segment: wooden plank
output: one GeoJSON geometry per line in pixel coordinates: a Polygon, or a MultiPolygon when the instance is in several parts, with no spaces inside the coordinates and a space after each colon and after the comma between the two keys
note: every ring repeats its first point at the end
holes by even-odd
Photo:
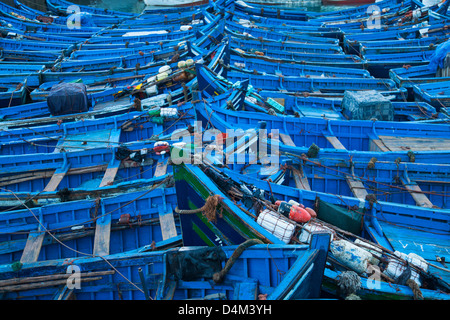
{"type": "Polygon", "coordinates": [[[325,137],[335,149],[337,149],[346,150],[346,149],[342,143],[334,136],[325,136],[325,137]]]}
{"type": "Polygon", "coordinates": [[[307,177],[304,175],[302,170],[298,170],[294,168],[292,171],[296,187],[296,188],[306,190],[312,191],[308,181],[307,177]]]}
{"type": "Polygon", "coordinates": [[[111,223],[111,214],[104,214],[103,205],[102,206],[102,216],[96,220],[96,228],[94,240],[94,247],[93,254],[96,256],[105,256],[109,254],[110,248],[111,223]]]}
{"type": "Polygon", "coordinates": [[[369,145],[369,151],[375,151],[384,152],[391,151],[383,142],[382,140],[378,139],[371,139],[369,145]]]}
{"type": "Polygon", "coordinates": [[[279,133],[279,135],[282,141],[285,145],[291,146],[295,146],[295,144],[290,136],[286,134],[279,133]]]}
{"type": "Polygon", "coordinates": [[[169,206],[165,212],[162,205],[158,207],[159,211],[159,217],[161,228],[163,241],[177,236],[177,232],[173,215],[173,211],[169,206]]]}
{"type": "Polygon", "coordinates": [[[362,182],[358,180],[353,179],[351,176],[347,175],[346,178],[346,180],[354,196],[359,199],[365,200],[368,193],[365,188],[362,182]]]}
{"type": "Polygon", "coordinates": [[[46,186],[43,191],[55,191],[62,180],[68,171],[70,167],[70,165],[67,165],[65,166],[56,170],[55,171],[52,177],[46,186]]]}
{"type": "Polygon", "coordinates": [[[121,161],[116,159],[114,159],[114,161],[108,165],[107,170],[106,168],[105,174],[99,186],[100,187],[109,186],[107,185],[112,185],[119,168],[121,164],[121,161]]]}
{"type": "Polygon", "coordinates": [[[168,159],[167,157],[166,159],[162,159],[157,163],[154,175],[154,177],[158,177],[166,174],[167,173],[168,159]]]}
{"type": "Polygon", "coordinates": [[[450,149],[450,139],[446,138],[420,137],[408,137],[386,136],[379,136],[383,144],[392,151],[400,151],[411,150],[415,151],[424,150],[430,151],[437,150],[446,150],[450,149]]]}
{"type": "Polygon", "coordinates": [[[411,182],[410,180],[409,184],[407,180],[402,177],[401,176],[401,181],[403,185],[408,191],[416,202],[416,205],[423,207],[432,208],[433,206],[432,202],[430,201],[426,195],[422,193],[422,191],[419,186],[415,182],[411,182]]]}
{"type": "Polygon", "coordinates": [[[20,260],[21,263],[29,263],[36,262],[38,259],[41,249],[43,241],[45,236],[45,232],[37,231],[33,231],[35,232],[30,232],[24,249],[20,260]]]}

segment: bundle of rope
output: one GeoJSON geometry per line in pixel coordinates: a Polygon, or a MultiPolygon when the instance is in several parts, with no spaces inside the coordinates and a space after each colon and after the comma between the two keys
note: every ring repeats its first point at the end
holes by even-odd
{"type": "Polygon", "coordinates": [[[405,284],[411,288],[413,292],[414,300],[423,300],[423,295],[417,282],[411,279],[408,279],[405,284]]]}
{"type": "Polygon", "coordinates": [[[357,296],[355,292],[361,288],[361,282],[360,278],[356,272],[352,271],[343,271],[338,277],[337,284],[341,295],[345,297],[346,300],[361,300],[359,296],[357,296]]]}
{"type": "MultiPolygon", "coordinates": [[[[203,213],[203,214],[208,220],[208,222],[216,222],[217,220],[216,211],[220,201],[222,200],[222,197],[218,195],[212,195],[207,198],[204,205],[200,208],[190,210],[186,209],[180,209],[177,207],[175,208],[175,212],[181,214],[190,214],[203,213]]],[[[220,216],[222,213],[222,209],[220,209],[220,216]]]]}

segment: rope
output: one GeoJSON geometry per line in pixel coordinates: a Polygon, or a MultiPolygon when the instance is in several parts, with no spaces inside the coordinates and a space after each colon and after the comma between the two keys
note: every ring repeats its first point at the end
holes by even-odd
{"type": "Polygon", "coordinates": [[[410,279],[409,278],[406,282],[406,285],[412,289],[414,297],[414,300],[422,300],[424,299],[422,293],[418,284],[414,280],[410,279]]]}
{"type": "Polygon", "coordinates": [[[213,275],[213,279],[215,283],[220,283],[224,280],[223,279],[228,272],[234,264],[243,251],[249,247],[258,244],[263,244],[262,240],[256,239],[249,239],[239,245],[233,253],[232,255],[227,261],[224,267],[221,271],[216,273],[213,275]]]}
{"type": "Polygon", "coordinates": [[[358,298],[360,298],[359,297],[355,295],[356,291],[360,289],[361,287],[361,282],[360,278],[356,272],[352,271],[344,271],[338,276],[337,283],[339,289],[342,295],[346,297],[346,301],[350,296],[350,300],[355,300],[354,296],[358,298]]]}
{"type": "MultiPolygon", "coordinates": [[[[212,195],[207,198],[204,205],[200,208],[188,210],[189,209],[180,209],[177,207],[175,208],[175,212],[179,214],[193,214],[202,213],[208,220],[208,222],[212,222],[210,221],[216,222],[217,220],[216,214],[216,210],[219,204],[219,203],[223,198],[219,195],[212,195]]],[[[222,209],[219,210],[221,210],[220,215],[222,214],[222,209]]]]}

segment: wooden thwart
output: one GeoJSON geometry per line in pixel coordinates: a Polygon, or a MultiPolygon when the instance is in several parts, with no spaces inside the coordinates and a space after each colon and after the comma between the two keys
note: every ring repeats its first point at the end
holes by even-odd
{"type": "Polygon", "coordinates": [[[55,171],[52,177],[46,186],[43,191],[47,192],[54,191],[55,191],[62,180],[68,171],[70,167],[70,165],[66,165],[65,167],[60,168],[56,170],[55,171]]]}
{"type": "Polygon", "coordinates": [[[163,208],[159,206],[159,216],[163,240],[169,239],[177,236],[177,232],[173,215],[173,211],[170,209],[164,212],[163,208]]]}
{"type": "Polygon", "coordinates": [[[383,145],[391,151],[403,151],[410,150],[414,151],[425,150],[429,151],[438,150],[446,150],[450,149],[450,139],[446,138],[420,137],[407,137],[385,136],[378,136],[381,140],[383,145]]]}
{"type": "Polygon", "coordinates": [[[294,146],[295,148],[295,144],[292,139],[289,135],[280,133],[279,135],[283,143],[289,146],[294,146]]]}
{"type": "Polygon", "coordinates": [[[121,164],[121,161],[116,159],[114,159],[114,161],[108,165],[107,170],[106,168],[105,174],[99,186],[100,187],[109,186],[107,185],[112,185],[113,182],[115,178],[119,168],[121,164]]]}
{"type": "Polygon", "coordinates": [[[303,172],[294,168],[292,171],[296,187],[296,188],[306,190],[312,191],[310,186],[307,178],[303,173],[303,172]]]}
{"type": "Polygon", "coordinates": [[[404,178],[400,178],[403,185],[408,191],[416,202],[416,205],[423,207],[432,208],[433,204],[428,198],[422,191],[418,185],[414,182],[409,182],[404,179],[404,178]]]}
{"type": "Polygon", "coordinates": [[[111,214],[105,214],[102,204],[102,216],[96,220],[96,228],[94,240],[94,245],[93,254],[96,256],[102,256],[109,255],[110,247],[111,225],[111,214]]]}
{"type": "Polygon", "coordinates": [[[382,140],[378,139],[371,139],[370,141],[370,145],[369,149],[370,151],[387,152],[391,150],[386,146],[382,140]]]}
{"type": "Polygon", "coordinates": [[[341,143],[337,137],[333,136],[325,136],[325,137],[330,143],[333,147],[333,148],[337,149],[346,150],[345,146],[341,143]]]}
{"type": "Polygon", "coordinates": [[[155,171],[154,177],[158,177],[166,174],[167,173],[168,159],[168,158],[164,159],[163,159],[159,161],[158,162],[155,171]]]}
{"type": "Polygon", "coordinates": [[[346,178],[346,180],[354,196],[359,199],[364,200],[365,200],[368,193],[365,188],[362,182],[358,180],[356,180],[349,175],[347,175],[346,178]]]}

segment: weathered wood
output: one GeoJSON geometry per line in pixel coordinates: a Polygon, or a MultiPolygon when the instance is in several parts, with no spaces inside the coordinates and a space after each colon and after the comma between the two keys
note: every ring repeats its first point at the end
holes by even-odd
{"type": "Polygon", "coordinates": [[[345,146],[341,143],[337,137],[333,136],[325,136],[325,137],[335,149],[337,149],[346,150],[345,146]]]}
{"type": "Polygon", "coordinates": [[[346,178],[346,180],[354,196],[359,199],[365,200],[368,193],[365,188],[362,182],[358,180],[353,179],[351,176],[347,175],[346,178]]]}
{"type": "Polygon", "coordinates": [[[112,185],[119,168],[121,164],[121,161],[116,159],[114,159],[114,161],[108,165],[107,170],[106,168],[105,174],[99,186],[100,187],[109,186],[107,185],[112,185]]]}
{"type": "Polygon", "coordinates": [[[52,177],[46,186],[43,191],[45,192],[48,191],[55,191],[62,180],[68,171],[70,167],[70,165],[67,165],[63,167],[56,170],[55,171],[52,177]]]}
{"type": "Polygon", "coordinates": [[[94,247],[93,254],[96,256],[104,256],[109,254],[110,248],[111,224],[112,219],[110,214],[105,214],[104,209],[103,203],[101,204],[102,210],[102,216],[96,220],[96,228],[94,240],[94,247]]]}
{"type": "Polygon", "coordinates": [[[294,168],[292,171],[296,187],[296,188],[306,190],[312,191],[308,181],[307,177],[303,174],[303,170],[298,170],[294,168]]]}
{"type": "Polygon", "coordinates": [[[430,201],[426,195],[422,193],[422,191],[417,183],[411,181],[409,182],[405,180],[402,176],[401,179],[402,184],[412,196],[416,203],[416,205],[423,207],[432,208],[434,204],[430,201]]]}
{"type": "Polygon", "coordinates": [[[159,217],[161,228],[162,236],[163,240],[166,240],[177,236],[177,232],[174,219],[173,212],[171,209],[166,210],[166,211],[161,207],[159,207],[159,217]]]}
{"type": "Polygon", "coordinates": [[[58,290],[53,299],[54,300],[71,300],[73,296],[74,292],[74,289],[69,289],[66,283],[66,285],[58,290]]]}
{"type": "Polygon", "coordinates": [[[158,161],[156,166],[155,173],[154,172],[154,177],[158,177],[166,174],[167,172],[168,162],[168,158],[158,161]]]}
{"type": "Polygon", "coordinates": [[[371,139],[369,145],[369,150],[372,151],[383,152],[387,152],[391,150],[384,144],[382,140],[378,139],[371,139]]]}
{"type": "Polygon", "coordinates": [[[36,262],[38,259],[41,249],[44,237],[45,237],[45,232],[37,231],[33,232],[30,232],[24,249],[20,260],[21,263],[29,263],[36,262]]]}
{"type": "Polygon", "coordinates": [[[290,136],[286,134],[280,133],[279,134],[279,135],[281,139],[284,144],[290,146],[294,146],[295,148],[295,144],[290,136]]]}
{"type": "Polygon", "coordinates": [[[407,137],[385,136],[379,136],[383,144],[391,151],[403,151],[410,150],[415,151],[424,150],[428,151],[439,150],[446,150],[450,149],[450,139],[442,138],[420,137],[407,137]]]}

